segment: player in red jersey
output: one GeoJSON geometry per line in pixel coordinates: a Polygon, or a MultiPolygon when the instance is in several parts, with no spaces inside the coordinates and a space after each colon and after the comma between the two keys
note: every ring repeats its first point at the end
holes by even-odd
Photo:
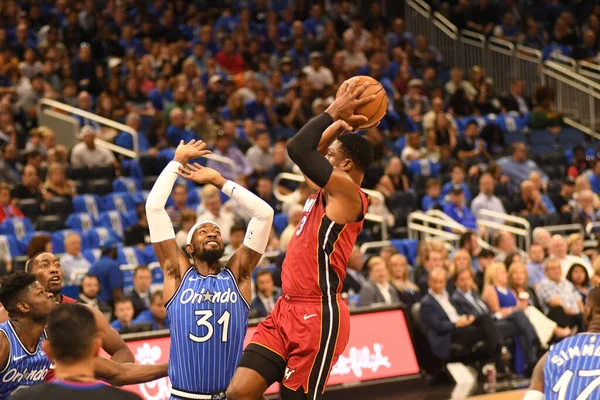
{"type": "Polygon", "coordinates": [[[325,112],[309,121],[288,144],[288,153],[303,173],[308,182],[319,190],[305,202],[302,218],[288,246],[282,274],[283,294],[269,316],[261,323],[244,353],[227,391],[227,400],[262,399],[267,388],[276,381],[282,382],[282,399],[315,400],[321,398],[332,367],[347,344],[349,338],[350,318],[348,309],[340,297],[347,264],[368,207],[368,198],[359,188],[365,172],[373,160],[372,150],[365,138],[355,134],[341,134],[365,122],[367,118],[353,114],[356,107],[371,101],[374,96],[358,99],[366,87],[350,83],[343,94],[336,99],[325,112]]]}
{"type": "MultiPolygon", "coordinates": [[[[51,253],[47,252],[43,252],[35,255],[26,264],[26,272],[32,273],[40,283],[46,291],[52,293],[59,304],[76,303],[76,300],[61,294],[63,283],[63,272],[58,257],[51,253]]],[[[117,363],[134,363],[134,356],[117,331],[110,327],[107,320],[100,311],[96,309],[92,309],[94,315],[96,319],[98,334],[102,341],[102,349],[111,355],[111,360],[117,363]]],[[[0,311],[0,322],[7,320],[8,315],[3,307],[0,311]]],[[[46,381],[52,379],[53,375],[53,368],[47,374],[46,381]]],[[[99,377],[103,376],[102,371],[100,371],[99,377]]]]}

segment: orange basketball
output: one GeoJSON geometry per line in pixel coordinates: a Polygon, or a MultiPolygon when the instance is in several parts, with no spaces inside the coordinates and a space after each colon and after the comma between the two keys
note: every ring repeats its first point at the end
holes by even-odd
{"type": "Polygon", "coordinates": [[[382,85],[374,78],[367,76],[355,76],[347,80],[341,85],[336,94],[337,98],[341,93],[341,89],[350,82],[354,80],[358,80],[357,87],[368,81],[369,85],[365,91],[361,94],[359,98],[367,97],[373,95],[377,96],[372,101],[355,109],[355,114],[364,116],[368,118],[368,121],[359,127],[359,129],[367,129],[377,125],[386,113],[388,104],[388,97],[382,85]]]}

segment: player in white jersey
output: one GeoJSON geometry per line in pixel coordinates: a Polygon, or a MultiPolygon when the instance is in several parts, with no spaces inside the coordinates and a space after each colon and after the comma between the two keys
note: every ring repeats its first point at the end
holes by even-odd
{"type": "Polygon", "coordinates": [[[529,389],[523,400],[583,400],[600,398],[600,287],[596,287],[589,291],[583,315],[583,321],[587,331],[567,338],[554,345],[550,349],[539,361],[534,371],[529,389]]]}

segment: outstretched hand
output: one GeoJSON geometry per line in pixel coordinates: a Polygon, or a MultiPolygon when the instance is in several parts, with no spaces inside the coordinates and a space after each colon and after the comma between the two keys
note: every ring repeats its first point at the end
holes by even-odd
{"type": "Polygon", "coordinates": [[[353,127],[357,127],[367,122],[368,118],[362,115],[357,115],[353,112],[360,106],[366,104],[373,100],[377,96],[373,95],[358,99],[360,95],[368,88],[369,84],[365,83],[361,85],[358,84],[358,79],[350,79],[343,84],[343,91],[325,111],[335,120],[343,120],[349,125],[353,127]]]}
{"type": "Polygon", "coordinates": [[[206,143],[201,140],[196,140],[194,139],[186,144],[182,139],[176,149],[174,157],[174,160],[182,164],[186,164],[189,160],[201,157],[208,154],[212,153],[207,147],[206,143]]]}
{"type": "Polygon", "coordinates": [[[185,179],[187,179],[201,185],[209,183],[212,184],[218,188],[221,189],[226,182],[226,178],[223,178],[221,174],[212,168],[204,167],[198,163],[192,164],[188,163],[184,166],[179,168],[177,175],[185,179]]]}

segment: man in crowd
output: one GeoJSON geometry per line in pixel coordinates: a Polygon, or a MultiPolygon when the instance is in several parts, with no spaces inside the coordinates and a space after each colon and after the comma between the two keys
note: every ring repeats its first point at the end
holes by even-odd
{"type": "Polygon", "coordinates": [[[550,253],[551,235],[547,229],[541,228],[536,228],[533,235],[533,240],[535,244],[539,244],[543,248],[545,257],[549,257],[550,253]]]}
{"type": "Polygon", "coordinates": [[[66,285],[75,285],[79,284],[76,273],[80,274],[79,279],[83,277],[91,267],[91,263],[82,255],[81,250],[82,240],[80,236],[77,232],[70,232],[65,236],[64,243],[65,253],[61,256],[60,261],[62,266],[64,277],[64,281],[66,285]]]}
{"type": "Polygon", "coordinates": [[[524,83],[523,79],[517,78],[511,81],[510,92],[507,96],[501,99],[503,107],[507,112],[511,111],[515,111],[522,115],[527,115],[532,108],[531,100],[523,96],[524,90],[524,83]]]}
{"type": "Polygon", "coordinates": [[[512,233],[505,231],[497,231],[493,236],[493,246],[498,249],[496,256],[496,261],[504,262],[505,257],[510,254],[516,251],[516,244],[515,239],[512,233]]]}
{"type": "Polygon", "coordinates": [[[246,157],[233,143],[233,138],[227,133],[223,131],[218,131],[215,148],[212,154],[230,158],[237,166],[237,176],[234,175],[232,167],[229,165],[224,163],[211,160],[208,161],[207,166],[219,172],[225,179],[234,180],[247,177],[251,175],[253,171],[252,165],[251,165],[246,157]]]}
{"type": "Polygon", "coordinates": [[[133,289],[128,296],[132,303],[133,304],[134,312],[133,318],[135,318],[142,312],[146,310],[150,307],[150,287],[152,283],[152,275],[150,269],[146,266],[137,266],[134,271],[133,280],[133,289]]]}
{"type": "Polygon", "coordinates": [[[371,257],[367,263],[367,267],[369,276],[369,280],[362,286],[359,297],[359,306],[370,306],[380,304],[392,305],[393,304],[401,304],[399,296],[395,288],[390,283],[390,278],[388,269],[384,260],[380,257],[371,257]]]}
{"type": "Polygon", "coordinates": [[[225,242],[229,242],[230,237],[229,237],[231,229],[235,222],[235,218],[232,212],[228,210],[223,206],[220,195],[220,191],[215,187],[211,185],[205,185],[202,190],[202,199],[201,206],[204,210],[198,216],[198,221],[214,221],[221,229],[221,234],[225,242]]]}
{"type": "Polygon", "coordinates": [[[96,137],[96,133],[92,127],[86,125],[81,130],[82,141],[74,146],[71,152],[71,165],[74,167],[86,167],[91,169],[95,167],[103,167],[113,164],[117,169],[118,163],[112,152],[105,148],[96,146],[95,141],[96,137]]]}
{"type": "Polygon", "coordinates": [[[529,253],[529,261],[526,266],[528,274],[528,285],[534,289],[545,277],[544,265],[545,255],[543,247],[539,244],[534,243],[530,246],[529,253]]]}
{"type": "Polygon", "coordinates": [[[523,181],[528,180],[531,172],[536,171],[540,173],[543,184],[547,184],[548,180],[548,176],[542,171],[535,161],[528,159],[528,151],[526,146],[523,142],[512,143],[510,150],[512,155],[498,159],[498,164],[502,169],[503,174],[509,178],[509,190],[513,193],[519,193],[519,187],[523,181]]]}
{"type": "Polygon", "coordinates": [[[466,228],[476,231],[477,229],[477,224],[475,218],[468,207],[465,204],[463,189],[460,185],[453,185],[453,186],[449,193],[449,201],[444,208],[444,213],[466,228]]]}
{"type": "Polygon", "coordinates": [[[461,234],[459,244],[459,248],[467,251],[471,257],[471,266],[474,271],[479,271],[479,265],[478,258],[482,249],[478,241],[478,236],[474,232],[468,231],[461,234]]]}
{"type": "Polygon", "coordinates": [[[255,176],[267,172],[273,165],[273,158],[270,139],[270,135],[268,131],[260,131],[256,133],[254,145],[248,149],[246,155],[248,162],[253,166],[255,176]]]}
{"type": "MultiPolygon", "coordinates": [[[[177,184],[173,189],[171,196],[173,203],[166,210],[174,226],[180,227],[181,221],[181,215],[183,211],[188,209],[187,205],[188,197],[188,189],[187,185],[183,184],[177,184]]],[[[145,221],[147,226],[147,218],[145,221]]]]}
{"type": "Polygon", "coordinates": [[[487,150],[485,141],[478,137],[479,133],[479,126],[475,120],[471,120],[466,124],[464,136],[458,139],[457,145],[454,149],[455,158],[463,162],[469,162],[469,164],[473,164],[486,161],[490,159],[490,156],[487,150]]]}
{"type": "Polygon", "coordinates": [[[20,184],[16,185],[12,192],[12,198],[17,200],[26,199],[31,199],[36,201],[38,205],[38,213],[42,211],[44,202],[44,200],[41,188],[40,180],[35,167],[31,165],[27,165],[23,171],[21,182],[20,184]]]}
{"type": "Polygon", "coordinates": [[[116,318],[110,325],[114,329],[120,333],[126,333],[127,330],[131,328],[132,324],[133,317],[134,311],[132,303],[130,299],[126,298],[122,298],[114,301],[114,314],[116,318]]]}
{"type": "Polygon", "coordinates": [[[117,250],[120,243],[116,238],[108,237],[101,245],[102,256],[97,262],[93,264],[88,273],[97,277],[101,286],[101,291],[98,299],[105,301],[112,305],[114,301],[124,297],[123,290],[123,275],[116,260],[117,256],[117,250]]]}
{"type": "Polygon", "coordinates": [[[496,184],[495,179],[490,173],[485,173],[480,177],[479,186],[480,192],[473,200],[471,204],[471,211],[476,218],[480,218],[490,220],[494,222],[503,223],[504,221],[496,218],[479,215],[482,210],[488,210],[504,214],[507,213],[502,202],[499,198],[494,195],[495,186],[496,184]]]}
{"type": "Polygon", "coordinates": [[[81,279],[80,292],[77,302],[98,310],[109,320],[111,319],[112,311],[108,303],[97,299],[97,297],[100,292],[100,284],[98,278],[92,275],[86,275],[81,279]]]}
{"type": "Polygon", "coordinates": [[[169,329],[169,319],[168,319],[162,290],[158,290],[150,294],[150,308],[140,313],[132,322],[133,325],[144,324],[150,323],[153,330],[169,329]]]}
{"type": "Polygon", "coordinates": [[[342,292],[350,294],[358,294],[363,286],[367,281],[367,280],[362,271],[364,266],[361,252],[358,246],[354,246],[353,250],[348,260],[347,270],[347,274],[344,280],[342,292]]]}
{"type": "Polygon", "coordinates": [[[422,294],[423,293],[427,293],[428,289],[428,283],[430,272],[435,269],[439,269],[444,268],[444,260],[443,256],[441,252],[435,249],[428,249],[424,254],[422,262],[424,264],[416,269],[414,279],[422,294]]]}
{"type": "Polygon", "coordinates": [[[5,182],[0,182],[0,223],[2,223],[6,218],[24,217],[23,213],[14,205],[12,203],[11,192],[9,186],[5,182]]]}
{"type": "Polygon", "coordinates": [[[567,224],[572,222],[573,205],[574,205],[573,195],[575,186],[575,181],[572,177],[568,176],[562,179],[560,192],[550,196],[550,199],[554,205],[558,213],[561,217],[563,223],[567,224]]]}
{"type": "Polygon", "coordinates": [[[268,316],[281,294],[275,287],[273,279],[273,275],[271,271],[267,269],[259,270],[256,276],[256,296],[252,302],[250,308],[250,318],[264,318],[268,316]]]}
{"type": "MultiPolygon", "coordinates": [[[[562,271],[562,276],[566,277],[567,273],[573,264],[577,263],[584,264],[580,257],[573,256],[568,254],[568,247],[566,239],[562,236],[557,234],[552,236],[551,240],[550,249],[550,257],[559,261],[561,265],[562,271]]],[[[588,276],[592,277],[593,272],[589,266],[584,266],[588,271],[588,276]]]]}

